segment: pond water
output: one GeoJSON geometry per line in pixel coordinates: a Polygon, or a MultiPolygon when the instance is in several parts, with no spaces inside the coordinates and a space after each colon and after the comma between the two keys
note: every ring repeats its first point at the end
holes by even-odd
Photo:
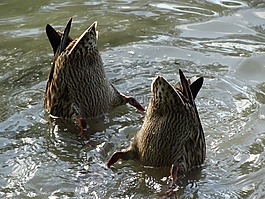
{"type": "Polygon", "coordinates": [[[157,198],[161,197],[182,198],[265,198],[265,193],[265,29],[265,1],[210,0],[200,1],[161,1],[157,0],[137,1],[132,0],[68,1],[57,0],[51,1],[34,1],[2,0],[0,4],[1,14],[0,25],[1,29],[0,52],[0,96],[0,198],[157,198]],[[205,133],[207,148],[207,155],[205,163],[199,171],[192,171],[180,177],[178,181],[178,189],[166,197],[165,192],[170,184],[169,169],[144,167],[133,161],[119,163],[109,170],[105,165],[113,152],[129,145],[131,139],[140,128],[145,116],[130,106],[119,107],[100,120],[94,121],[90,128],[91,134],[90,139],[84,147],[76,137],[77,127],[64,121],[53,121],[43,108],[44,91],[52,60],[52,49],[45,35],[45,27],[47,22],[62,31],[70,17],[74,17],[71,33],[73,37],[80,35],[93,21],[98,21],[99,40],[98,44],[105,64],[105,69],[108,77],[121,92],[136,97],[145,107],[149,102],[151,80],[157,75],[162,75],[173,84],[178,80],[178,69],[181,68],[187,76],[203,76],[205,80],[203,87],[196,100],[197,106],[205,133]]]}

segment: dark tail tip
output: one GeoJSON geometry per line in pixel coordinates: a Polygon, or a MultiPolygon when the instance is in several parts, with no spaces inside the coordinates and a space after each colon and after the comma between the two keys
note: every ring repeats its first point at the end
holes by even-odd
{"type": "Polygon", "coordinates": [[[62,37],[61,40],[59,52],[59,54],[65,50],[65,49],[68,45],[69,44],[68,39],[71,27],[72,19],[71,17],[67,24],[62,37]]]}
{"type": "Polygon", "coordinates": [[[47,24],[46,27],[46,34],[48,38],[53,49],[54,54],[54,56],[60,44],[61,38],[61,36],[59,34],[51,25],[47,24]]]}
{"type": "Polygon", "coordinates": [[[189,84],[186,78],[181,69],[179,69],[180,79],[183,91],[184,96],[191,102],[189,103],[193,103],[193,98],[192,93],[190,89],[189,84]]]}
{"type": "Polygon", "coordinates": [[[204,79],[205,78],[201,77],[199,78],[193,82],[190,86],[191,91],[194,99],[195,99],[203,84],[204,79]]]}

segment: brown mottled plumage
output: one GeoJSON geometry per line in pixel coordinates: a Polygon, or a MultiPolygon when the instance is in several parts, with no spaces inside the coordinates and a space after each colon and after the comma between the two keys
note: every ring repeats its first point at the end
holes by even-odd
{"type": "Polygon", "coordinates": [[[88,118],[98,116],[108,112],[118,106],[126,104],[128,102],[143,112],[144,109],[134,98],[125,96],[117,91],[107,78],[104,71],[103,62],[97,48],[97,32],[96,30],[97,22],[95,22],[79,37],[73,40],[69,35],[72,19],[70,19],[63,33],[55,31],[50,25],[46,25],[46,32],[54,52],[54,59],[46,87],[44,106],[48,111],[52,115],[64,118],[76,118],[74,117],[88,118]]]}
{"type": "Polygon", "coordinates": [[[195,166],[200,165],[204,162],[206,150],[204,135],[200,120],[194,100],[203,83],[203,79],[202,77],[198,79],[190,85],[181,70],[179,70],[181,83],[176,84],[175,88],[170,85],[163,77],[159,76],[152,82],[152,95],[143,124],[139,132],[135,136],[129,148],[113,154],[108,163],[108,168],[120,159],[126,160],[133,159],[140,161],[143,165],[159,167],[160,166],[171,166],[173,163],[172,172],[186,172],[195,166]]]}

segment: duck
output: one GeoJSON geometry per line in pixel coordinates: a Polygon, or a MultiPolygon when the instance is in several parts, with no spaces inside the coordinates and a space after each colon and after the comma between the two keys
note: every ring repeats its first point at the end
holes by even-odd
{"type": "Polygon", "coordinates": [[[139,102],[134,98],[130,96],[127,96],[119,92],[106,76],[102,59],[97,47],[98,31],[96,30],[97,22],[92,23],[80,36],[74,39],[69,35],[72,21],[71,17],[63,32],[58,31],[48,24],[46,26],[46,33],[54,54],[52,66],[47,81],[44,100],[44,108],[53,116],[67,119],[80,118],[79,123],[81,127],[85,127],[85,119],[100,116],[111,111],[116,107],[124,105],[128,103],[142,112],[146,111],[139,102]]]}
{"type": "Polygon", "coordinates": [[[198,78],[192,84],[190,79],[185,77],[181,69],[179,69],[180,81],[174,87],[164,78],[161,76],[157,76],[153,81],[151,85],[151,90],[152,96],[149,103],[143,123],[140,129],[136,134],[131,142],[129,147],[120,151],[115,152],[108,161],[107,167],[110,167],[119,160],[134,160],[145,166],[160,167],[169,166],[172,179],[172,183],[171,187],[175,187],[178,173],[186,172],[190,170],[194,167],[202,165],[205,159],[206,153],[205,137],[201,122],[196,105],[194,101],[203,84],[203,77],[198,78]]]}

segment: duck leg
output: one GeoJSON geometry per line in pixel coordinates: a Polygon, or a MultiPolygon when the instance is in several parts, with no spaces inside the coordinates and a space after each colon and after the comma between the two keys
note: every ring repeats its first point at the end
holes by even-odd
{"type": "Polygon", "coordinates": [[[175,164],[172,164],[170,171],[171,176],[172,180],[172,183],[170,187],[171,189],[175,189],[177,185],[176,184],[177,179],[177,175],[179,168],[177,163],[173,163],[175,164]]]}
{"type": "Polygon", "coordinates": [[[126,103],[128,103],[133,106],[135,107],[142,112],[145,112],[145,110],[139,102],[134,98],[130,96],[125,96],[126,103]]]}
{"type": "Polygon", "coordinates": [[[82,116],[78,116],[80,117],[77,117],[77,124],[78,124],[80,128],[80,132],[78,136],[79,138],[80,136],[81,140],[85,140],[83,139],[87,138],[85,131],[85,130],[87,126],[86,121],[82,116]]]}
{"type": "Polygon", "coordinates": [[[108,160],[107,167],[109,168],[120,159],[124,159],[125,155],[125,153],[121,151],[122,152],[117,152],[113,154],[109,161],[108,160]]]}

